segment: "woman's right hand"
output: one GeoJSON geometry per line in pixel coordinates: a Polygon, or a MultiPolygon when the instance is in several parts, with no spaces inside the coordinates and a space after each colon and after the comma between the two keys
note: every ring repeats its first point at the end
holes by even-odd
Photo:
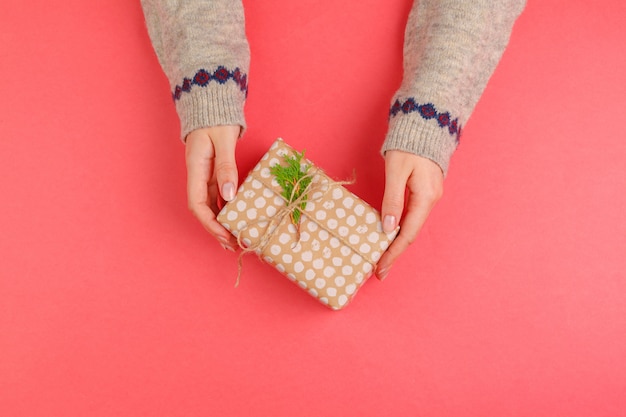
{"type": "Polygon", "coordinates": [[[186,138],[187,193],[188,199],[188,207],[209,233],[216,237],[225,249],[234,251],[237,247],[237,240],[215,219],[224,201],[229,201],[234,198],[238,187],[238,173],[235,158],[235,147],[240,134],[241,126],[224,125],[198,129],[189,133],[186,138]]]}

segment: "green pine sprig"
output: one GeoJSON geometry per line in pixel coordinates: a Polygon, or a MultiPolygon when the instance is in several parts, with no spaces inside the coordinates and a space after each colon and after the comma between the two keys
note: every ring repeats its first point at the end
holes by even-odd
{"type": "Polygon", "coordinates": [[[301,203],[291,213],[291,219],[293,224],[299,228],[302,211],[306,205],[307,196],[303,194],[311,182],[312,178],[308,173],[309,165],[302,165],[302,160],[304,156],[304,150],[301,153],[295,152],[294,155],[284,157],[287,166],[277,164],[270,168],[271,174],[275,176],[276,180],[283,190],[281,195],[287,200],[287,204],[291,204],[302,196],[301,203]]]}

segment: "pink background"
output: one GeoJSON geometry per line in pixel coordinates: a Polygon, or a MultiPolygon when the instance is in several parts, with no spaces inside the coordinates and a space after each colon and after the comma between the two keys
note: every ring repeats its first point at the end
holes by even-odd
{"type": "MultiPolygon", "coordinates": [[[[623,1],[531,0],[516,26],[508,49],[468,125],[445,185],[445,194],[409,252],[400,259],[385,282],[369,281],[345,312],[329,311],[268,266],[248,256],[241,286],[235,290],[236,255],[222,250],[186,209],[183,150],[169,89],[149,43],[138,1],[42,1],[3,0],[0,9],[0,191],[0,416],[626,416],[626,143],[623,128],[626,105],[626,5],[623,1]]],[[[400,80],[401,39],[411,0],[318,1],[245,1],[253,60],[247,114],[250,128],[237,153],[242,177],[278,135],[302,149],[332,176],[346,179],[356,167],[358,182],[349,188],[379,209],[383,190],[383,162],[377,153],[385,132],[389,101],[400,80]]]]}

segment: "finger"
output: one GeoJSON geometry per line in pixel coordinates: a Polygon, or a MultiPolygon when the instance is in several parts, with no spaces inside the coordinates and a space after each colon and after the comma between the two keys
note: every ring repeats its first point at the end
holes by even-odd
{"type": "Polygon", "coordinates": [[[209,155],[196,159],[189,157],[187,161],[187,185],[188,207],[208,232],[215,236],[222,244],[232,246],[230,239],[230,233],[216,221],[215,213],[209,205],[212,204],[208,188],[209,176],[212,169],[212,157],[209,155]]]}
{"type": "Polygon", "coordinates": [[[381,211],[383,229],[387,234],[395,230],[400,221],[404,206],[405,199],[406,185],[410,172],[404,172],[404,169],[393,162],[391,158],[385,158],[385,187],[381,211]]]}
{"type": "Polygon", "coordinates": [[[229,133],[228,135],[218,138],[213,138],[215,153],[215,175],[220,193],[223,199],[230,202],[235,196],[238,183],[238,174],[235,157],[235,149],[237,136],[229,133]]]}
{"type": "Polygon", "coordinates": [[[218,213],[221,209],[221,199],[218,191],[216,182],[213,181],[208,184],[208,200],[207,202],[209,206],[214,213],[218,213]]]}
{"type": "Polygon", "coordinates": [[[420,198],[416,193],[410,193],[406,211],[399,234],[394,241],[382,256],[377,266],[376,275],[379,279],[384,280],[389,272],[390,268],[396,260],[412,243],[421,229],[427,218],[433,206],[432,202],[426,199],[420,198]]]}
{"type": "MultiPolygon", "coordinates": [[[[208,188],[209,202],[209,206],[213,213],[219,213],[223,205],[223,201],[220,196],[217,187],[217,183],[214,181],[210,181],[208,188]]],[[[230,233],[228,233],[227,242],[220,238],[219,239],[222,244],[226,246],[226,249],[234,249],[238,247],[237,239],[230,233]]]]}

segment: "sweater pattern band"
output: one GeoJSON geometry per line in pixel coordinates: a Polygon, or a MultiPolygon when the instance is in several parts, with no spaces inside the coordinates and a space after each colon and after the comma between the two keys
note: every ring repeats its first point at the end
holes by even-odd
{"type": "Polygon", "coordinates": [[[220,84],[224,84],[230,80],[234,81],[242,92],[247,96],[248,89],[247,80],[247,75],[241,71],[238,67],[231,71],[221,65],[212,73],[204,69],[199,69],[191,79],[186,77],[183,80],[182,85],[176,85],[172,94],[173,101],[179,100],[181,97],[183,92],[190,92],[194,85],[201,87],[207,87],[210,82],[214,81],[220,84]]]}
{"type": "Polygon", "coordinates": [[[400,113],[407,114],[417,112],[423,119],[428,120],[435,119],[440,127],[444,129],[447,129],[450,135],[455,137],[456,142],[459,142],[461,134],[461,126],[458,122],[458,118],[452,119],[452,118],[449,112],[439,112],[432,103],[418,104],[414,98],[409,98],[402,102],[397,99],[391,107],[389,117],[392,118],[400,113]]]}

